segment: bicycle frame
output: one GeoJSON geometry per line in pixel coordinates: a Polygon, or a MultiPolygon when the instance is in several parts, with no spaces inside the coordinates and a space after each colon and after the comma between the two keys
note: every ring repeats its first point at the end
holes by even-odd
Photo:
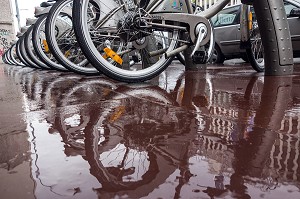
{"type": "MultiPolygon", "coordinates": [[[[175,22],[180,22],[189,25],[189,32],[192,43],[196,43],[197,37],[197,33],[196,28],[199,23],[204,23],[208,28],[210,25],[208,20],[215,15],[225,7],[231,0],[218,1],[215,5],[203,12],[198,13],[197,15],[193,15],[192,4],[190,0],[185,0],[184,3],[180,3],[179,0],[173,1],[173,5],[170,1],[160,0],[154,0],[147,6],[146,10],[151,14],[153,14],[152,18],[159,20],[165,20],[175,22]],[[175,5],[180,5],[181,7],[179,8],[175,5]]],[[[205,45],[209,41],[210,37],[210,31],[208,31],[206,36],[200,45],[205,45]]],[[[181,30],[184,28],[180,27],[175,26],[171,27],[167,25],[161,24],[159,26],[166,28],[176,28],[181,30]]],[[[151,25],[157,25],[156,23],[151,25]]]]}
{"type": "MultiPolygon", "coordinates": [[[[211,32],[210,28],[206,28],[205,32],[202,35],[201,41],[198,37],[201,34],[197,34],[200,32],[198,25],[201,24],[207,27],[211,27],[209,19],[215,15],[225,7],[231,0],[226,0],[218,1],[215,5],[203,12],[198,13],[194,14],[192,7],[192,4],[190,0],[186,0],[182,2],[178,0],[171,1],[161,0],[152,0],[148,2],[140,2],[140,4],[148,4],[146,5],[142,5],[146,8],[141,8],[147,13],[151,15],[152,22],[148,23],[153,27],[158,29],[181,30],[188,32],[191,42],[197,46],[203,46],[208,43],[211,38],[211,32]],[[164,23],[164,21],[172,22],[172,25],[168,24],[164,23]],[[188,25],[188,27],[183,25],[173,25],[174,24],[183,24],[188,25]]],[[[120,6],[114,9],[105,16],[99,21],[96,26],[100,26],[105,23],[120,9],[129,10],[132,3],[137,4],[136,0],[120,0],[120,6]]],[[[188,47],[189,41],[187,43],[176,49],[173,52],[169,52],[166,56],[168,57],[183,51],[188,47]]],[[[100,1],[94,0],[97,4],[101,5],[100,1]]]]}

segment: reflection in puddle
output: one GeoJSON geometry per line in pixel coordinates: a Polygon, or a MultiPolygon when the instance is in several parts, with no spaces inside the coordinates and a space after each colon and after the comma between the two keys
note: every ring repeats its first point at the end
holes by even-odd
{"type": "Polygon", "coordinates": [[[300,111],[299,82],[296,77],[266,77],[218,74],[197,72],[174,75],[175,79],[170,78],[172,88],[166,88],[168,84],[164,84],[160,87],[154,84],[128,85],[117,84],[105,78],[82,77],[74,75],[49,74],[36,71],[23,73],[12,67],[5,67],[6,75],[16,81],[21,81],[24,99],[24,117],[28,126],[29,140],[31,144],[31,173],[36,185],[33,194],[38,198],[60,198],[64,196],[73,196],[79,198],[241,198],[282,198],[288,196],[297,199],[299,192],[299,175],[300,111]]]}

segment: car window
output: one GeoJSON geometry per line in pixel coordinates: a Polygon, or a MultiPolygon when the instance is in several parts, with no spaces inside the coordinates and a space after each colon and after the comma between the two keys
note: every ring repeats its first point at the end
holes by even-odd
{"type": "Polygon", "coordinates": [[[287,17],[289,17],[292,9],[297,8],[296,6],[288,2],[284,2],[284,5],[287,17]]]}
{"type": "Polygon", "coordinates": [[[240,6],[235,6],[223,10],[218,13],[218,14],[211,18],[212,23],[214,27],[219,27],[223,26],[230,25],[238,24],[239,22],[239,14],[240,6]]]}
{"type": "MultiPolygon", "coordinates": [[[[285,11],[288,18],[290,14],[292,9],[296,8],[298,7],[288,2],[284,1],[284,3],[285,11]]],[[[258,20],[256,18],[256,16],[254,12],[254,7],[253,9],[252,5],[250,9],[253,14],[253,21],[254,21],[258,20]]]]}

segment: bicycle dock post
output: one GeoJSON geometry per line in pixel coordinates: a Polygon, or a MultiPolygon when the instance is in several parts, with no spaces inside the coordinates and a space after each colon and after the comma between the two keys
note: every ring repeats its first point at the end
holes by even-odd
{"type": "MultiPolygon", "coordinates": [[[[192,45],[190,46],[186,49],[183,51],[183,53],[185,61],[185,69],[186,71],[193,70],[206,70],[206,64],[199,64],[194,61],[191,55],[195,47],[195,45],[192,45]]],[[[185,34],[182,35],[183,38],[187,38],[189,36],[185,34]]]]}
{"type": "Polygon", "coordinates": [[[257,19],[261,36],[263,43],[265,55],[264,54],[265,68],[265,76],[274,76],[289,75],[293,74],[293,52],[287,17],[284,9],[284,5],[282,0],[242,0],[242,3],[249,4],[253,4],[257,19]]]}
{"type": "Polygon", "coordinates": [[[191,54],[195,46],[193,45],[189,47],[184,51],[185,65],[185,69],[186,71],[193,70],[206,70],[206,64],[199,64],[195,63],[191,56],[191,54]]]}

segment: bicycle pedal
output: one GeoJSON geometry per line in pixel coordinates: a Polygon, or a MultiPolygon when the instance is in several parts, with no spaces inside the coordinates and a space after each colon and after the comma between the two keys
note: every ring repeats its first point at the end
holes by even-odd
{"type": "Polygon", "coordinates": [[[205,64],[207,60],[207,58],[206,51],[203,51],[199,50],[201,51],[196,51],[192,57],[193,62],[196,64],[205,64]]]}

